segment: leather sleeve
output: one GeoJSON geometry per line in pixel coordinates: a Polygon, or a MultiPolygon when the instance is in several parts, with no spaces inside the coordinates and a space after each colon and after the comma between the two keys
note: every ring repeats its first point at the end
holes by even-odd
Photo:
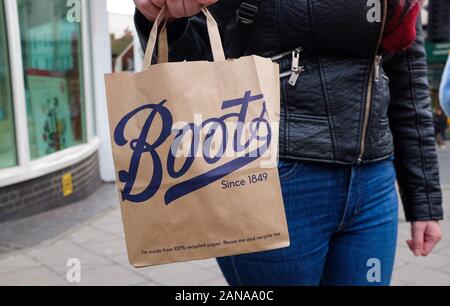
{"type": "Polygon", "coordinates": [[[389,116],[391,128],[394,138],[395,153],[396,157],[395,163],[401,195],[407,220],[416,221],[443,220],[442,198],[437,151],[435,141],[435,134],[427,74],[427,65],[424,44],[424,38],[420,21],[417,22],[417,37],[412,47],[400,53],[394,55],[385,62],[384,66],[386,73],[390,79],[391,100],[389,110],[389,116]]]}

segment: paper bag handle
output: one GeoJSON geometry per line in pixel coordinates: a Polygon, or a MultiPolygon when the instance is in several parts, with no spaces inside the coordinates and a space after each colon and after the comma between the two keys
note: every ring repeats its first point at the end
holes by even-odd
{"type": "MultiPolygon", "coordinates": [[[[163,18],[165,17],[167,8],[163,6],[153,25],[152,29],[150,33],[144,59],[143,70],[148,70],[151,65],[153,53],[154,53],[157,40],[158,40],[158,63],[168,63],[168,50],[169,52],[167,33],[167,21],[165,19],[160,32],[158,36],[158,30],[163,18]]],[[[214,61],[225,61],[225,55],[217,23],[209,11],[206,6],[202,6],[202,12],[206,18],[207,27],[214,61]]]]}
{"type": "Polygon", "coordinates": [[[167,9],[164,5],[154,22],[154,24],[150,33],[146,51],[144,57],[143,70],[147,70],[151,66],[152,58],[156,44],[157,39],[159,38],[158,43],[158,63],[168,62],[168,43],[166,27],[166,20],[164,23],[158,38],[158,30],[161,24],[162,19],[166,14],[167,9]]]}
{"type": "Polygon", "coordinates": [[[226,60],[219,30],[218,25],[216,21],[206,6],[202,6],[202,11],[206,18],[207,24],[207,28],[211,46],[214,61],[224,61],[226,60]]]}

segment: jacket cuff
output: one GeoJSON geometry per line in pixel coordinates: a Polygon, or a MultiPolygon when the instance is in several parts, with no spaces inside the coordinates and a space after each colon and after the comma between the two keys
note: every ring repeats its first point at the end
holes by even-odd
{"type": "Polygon", "coordinates": [[[186,33],[189,21],[189,18],[180,18],[170,23],[167,27],[168,39],[170,44],[176,44],[178,40],[180,40],[185,33],[186,33]]]}
{"type": "Polygon", "coordinates": [[[428,195],[408,197],[406,198],[402,196],[406,219],[408,222],[421,221],[440,221],[444,219],[442,203],[442,196],[439,192],[439,194],[428,195]]]}
{"type": "MultiPolygon", "coordinates": [[[[167,29],[169,45],[175,44],[186,32],[189,22],[189,18],[180,18],[171,22],[167,25],[167,29]]],[[[141,44],[144,50],[146,49],[147,41],[151,30],[153,26],[154,22],[149,21],[140,11],[136,9],[134,19],[135,17],[135,24],[141,40],[141,44]]]]}

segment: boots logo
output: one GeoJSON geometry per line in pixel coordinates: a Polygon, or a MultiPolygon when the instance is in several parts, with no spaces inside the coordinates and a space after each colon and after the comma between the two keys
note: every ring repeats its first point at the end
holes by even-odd
{"type": "Polygon", "coordinates": [[[180,182],[172,186],[167,191],[164,198],[167,205],[182,197],[207,186],[259,159],[268,151],[272,138],[272,132],[263,95],[252,95],[249,90],[242,98],[224,101],[220,110],[229,112],[218,118],[210,118],[202,122],[174,124],[172,114],[166,106],[169,102],[165,100],[157,104],[146,104],[134,110],[121,119],[114,131],[114,142],[120,147],[128,146],[133,151],[128,170],[121,170],[118,174],[119,181],[124,184],[121,194],[124,202],[141,203],[150,199],[158,192],[163,181],[163,176],[168,175],[174,179],[180,179],[180,182]],[[139,169],[145,159],[146,164],[151,163],[152,173],[148,173],[149,180],[146,187],[140,183],[138,194],[135,187],[139,169]],[[146,117],[139,135],[134,135],[135,139],[128,139],[127,127],[137,115],[146,117]],[[192,178],[182,180],[195,163],[201,163],[211,166],[211,170],[192,178]],[[172,142],[166,156],[162,159],[160,146],[171,140],[172,142]],[[228,157],[227,161],[214,168],[224,157],[228,157]],[[249,113],[256,114],[255,118],[247,118],[249,113]],[[175,130],[176,124],[182,127],[175,130]],[[232,152],[233,158],[228,158],[232,152]],[[163,160],[168,162],[163,166],[163,160]]]}

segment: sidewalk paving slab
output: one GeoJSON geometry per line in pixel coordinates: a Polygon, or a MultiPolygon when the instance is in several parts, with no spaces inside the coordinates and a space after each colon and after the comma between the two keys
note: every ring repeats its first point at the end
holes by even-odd
{"type": "Polygon", "coordinates": [[[395,282],[399,282],[401,285],[403,281],[406,284],[414,286],[448,286],[450,283],[450,274],[448,273],[437,271],[431,271],[424,267],[417,265],[411,264],[407,264],[399,268],[396,272],[394,278],[395,282]]]}

